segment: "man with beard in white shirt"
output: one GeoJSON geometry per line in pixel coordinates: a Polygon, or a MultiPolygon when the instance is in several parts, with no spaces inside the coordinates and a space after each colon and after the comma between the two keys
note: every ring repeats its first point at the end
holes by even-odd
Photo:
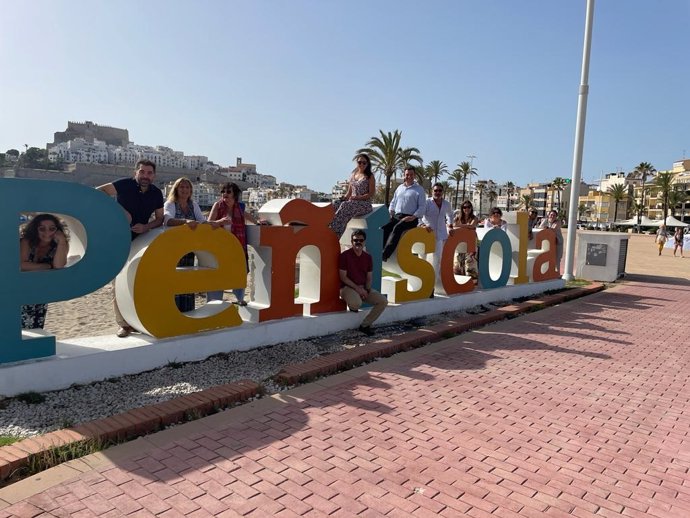
{"type": "Polygon", "coordinates": [[[420,227],[424,228],[429,232],[434,232],[435,236],[435,253],[427,255],[427,260],[433,264],[436,276],[436,284],[440,284],[440,263],[444,246],[447,239],[453,232],[453,213],[449,202],[443,198],[444,188],[441,183],[435,183],[432,188],[432,197],[426,200],[425,210],[420,223],[420,227]]]}

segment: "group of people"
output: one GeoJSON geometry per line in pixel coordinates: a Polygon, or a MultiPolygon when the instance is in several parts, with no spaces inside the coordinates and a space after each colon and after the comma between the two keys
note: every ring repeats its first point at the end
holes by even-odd
{"type": "MultiPolygon", "coordinates": [[[[155,163],[149,160],[139,160],[136,165],[134,177],[122,179],[98,187],[102,192],[115,197],[124,210],[130,224],[132,239],[156,227],[186,225],[193,230],[200,224],[209,224],[215,229],[221,228],[233,234],[240,241],[245,253],[245,266],[248,260],[246,232],[246,223],[256,223],[253,217],[245,211],[245,207],[241,200],[241,191],[235,183],[227,183],[222,186],[220,199],[214,203],[208,217],[205,218],[198,205],[192,198],[193,186],[188,178],[182,177],[175,181],[166,201],[164,201],[162,192],[154,184],[156,169],[155,163]]],[[[113,298],[115,316],[119,327],[117,337],[126,337],[135,330],[124,318],[118,308],[116,299],[113,298]]],[[[175,296],[176,305],[181,312],[188,312],[195,309],[195,294],[183,294],[175,296]]],[[[177,266],[184,267],[194,266],[195,262],[194,253],[190,252],[180,259],[177,266]]],[[[237,305],[246,305],[244,289],[233,290],[237,305]]],[[[223,291],[207,292],[207,301],[222,300],[223,291]]]]}
{"type": "MultiPolygon", "coordinates": [[[[658,255],[662,256],[662,251],[669,237],[669,233],[665,224],[661,224],[656,234],[655,242],[658,248],[658,255]]],[[[673,256],[677,257],[678,250],[680,250],[680,257],[684,258],[683,249],[684,234],[682,228],[677,227],[672,237],[674,241],[673,243],[674,247],[673,256]]]]}
{"type": "MultiPolygon", "coordinates": [[[[419,226],[435,234],[436,251],[430,258],[439,277],[440,273],[439,266],[444,243],[455,229],[464,228],[476,229],[481,220],[474,213],[472,203],[466,200],[462,203],[460,211],[454,214],[448,201],[444,199],[444,185],[437,182],[432,187],[432,196],[428,198],[422,186],[417,183],[415,167],[408,165],[404,171],[403,182],[395,191],[389,207],[390,221],[383,226],[383,245],[382,259],[385,263],[393,254],[404,232],[419,226]]],[[[341,281],[341,296],[352,311],[357,311],[364,302],[374,304],[373,308],[360,327],[361,331],[371,335],[371,325],[385,308],[385,297],[372,290],[370,285],[371,259],[363,249],[366,233],[356,229],[351,236],[352,248],[341,253],[340,273],[341,281]],[[357,257],[357,262],[351,259],[357,257]]],[[[349,188],[336,213],[331,227],[340,238],[350,219],[372,212],[371,200],[374,193],[374,183],[371,173],[370,158],[365,154],[358,154],[355,158],[357,165],[350,178],[349,188]]],[[[556,266],[559,272],[563,251],[563,238],[557,210],[550,211],[545,219],[537,226],[537,210],[531,207],[528,212],[528,237],[532,241],[535,228],[554,230],[556,235],[556,266]]],[[[477,278],[477,252],[457,253],[454,269],[455,274],[477,278]]],[[[498,228],[504,231],[508,228],[500,208],[494,207],[483,223],[486,229],[498,228]]]]}
{"type": "MultiPolygon", "coordinates": [[[[123,209],[130,225],[132,239],[162,225],[171,227],[185,225],[193,230],[203,224],[209,224],[215,229],[222,228],[237,237],[245,251],[245,267],[248,263],[246,223],[258,223],[245,209],[239,188],[234,182],[222,185],[220,199],[215,202],[207,218],[193,199],[193,183],[184,176],[175,181],[167,199],[155,184],[156,164],[149,160],[141,160],[136,163],[134,176],[96,187],[101,191],[115,198],[123,209]]],[[[480,222],[469,201],[464,201],[455,215],[448,201],[444,199],[444,185],[436,182],[432,188],[432,196],[428,198],[422,186],[417,183],[415,167],[408,165],[404,171],[404,182],[396,188],[389,207],[390,221],[383,226],[383,262],[388,261],[395,251],[402,236],[406,231],[419,226],[435,234],[436,251],[431,258],[438,276],[441,252],[448,237],[458,228],[476,228],[480,222]]],[[[373,260],[365,250],[366,232],[358,229],[351,234],[351,247],[340,254],[339,263],[341,296],[351,311],[358,311],[363,303],[372,304],[373,308],[361,323],[359,330],[368,335],[373,333],[371,326],[388,304],[386,298],[371,288],[373,260]]],[[[51,213],[37,215],[22,229],[20,242],[21,268],[25,271],[65,267],[67,261],[68,233],[63,223],[51,213]]],[[[361,153],[355,157],[356,166],[350,175],[347,193],[339,202],[330,228],[341,238],[350,219],[371,213],[375,188],[371,160],[367,154],[361,153]]],[[[43,328],[47,306],[40,304],[22,307],[22,324],[24,328],[43,328]]],[[[477,277],[476,252],[458,254],[454,273],[477,277]]],[[[560,264],[563,240],[556,211],[551,211],[540,227],[555,229],[557,238],[557,259],[560,264]]],[[[495,207],[484,222],[484,227],[505,229],[507,225],[500,209],[495,207]]],[[[117,337],[125,337],[134,331],[122,315],[113,296],[114,314],[119,327],[117,337]]],[[[195,294],[182,294],[175,297],[176,304],[181,313],[195,310],[195,294]]],[[[178,266],[189,267],[195,264],[194,252],[190,252],[180,259],[178,266]]],[[[233,292],[237,305],[246,305],[244,289],[237,289],[233,292]]],[[[529,228],[530,240],[536,219],[536,210],[529,209],[529,228]]],[[[223,291],[207,293],[207,301],[223,299],[223,291]]]]}
{"type": "MultiPolygon", "coordinates": [[[[235,183],[227,183],[222,186],[220,199],[215,202],[207,219],[193,198],[193,183],[184,176],[175,181],[166,201],[162,192],[154,183],[156,171],[156,164],[149,160],[141,160],[136,163],[134,176],[99,186],[97,189],[115,198],[122,208],[129,223],[132,239],[162,225],[171,227],[185,225],[194,230],[201,224],[209,224],[215,229],[221,228],[235,235],[245,250],[245,266],[248,260],[246,232],[246,223],[257,223],[253,217],[245,211],[245,207],[241,200],[241,191],[235,183]]],[[[65,224],[53,214],[40,214],[33,217],[20,231],[20,258],[22,271],[45,270],[64,267],[67,262],[68,243],[69,235],[65,224]]],[[[46,314],[46,304],[35,304],[22,306],[22,327],[26,329],[43,328],[46,314]]],[[[125,337],[135,331],[121,313],[113,295],[113,309],[118,326],[117,337],[125,337]]],[[[175,302],[181,313],[195,310],[195,294],[190,294],[175,295],[175,302]]],[[[191,251],[180,259],[178,266],[194,266],[196,256],[191,251]]],[[[237,304],[246,306],[244,289],[233,290],[237,304]]],[[[222,291],[207,293],[207,300],[219,300],[224,296],[222,291]]]]}

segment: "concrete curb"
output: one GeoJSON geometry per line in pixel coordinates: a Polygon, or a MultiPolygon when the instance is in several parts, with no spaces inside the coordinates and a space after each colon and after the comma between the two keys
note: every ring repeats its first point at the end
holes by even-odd
{"type": "Polygon", "coordinates": [[[187,416],[202,417],[224,408],[248,400],[261,392],[261,386],[252,380],[241,380],[236,382],[211,388],[156,404],[134,409],[108,417],[86,422],[76,426],[25,439],[7,446],[0,447],[0,481],[8,480],[17,470],[30,465],[32,457],[47,453],[54,449],[89,441],[105,443],[120,442],[155,432],[167,426],[184,421],[187,416]]]}
{"type": "MultiPolygon", "coordinates": [[[[0,448],[0,482],[7,480],[20,469],[30,465],[32,457],[47,453],[54,449],[91,441],[106,443],[124,441],[152,433],[172,424],[184,421],[187,416],[200,418],[237,403],[246,401],[260,393],[262,387],[251,379],[236,382],[211,388],[156,404],[134,409],[102,419],[86,422],[74,427],[58,430],[39,436],[28,438],[0,448]]],[[[275,377],[276,381],[288,385],[302,383],[358,366],[376,359],[423,346],[502,320],[514,317],[598,292],[606,287],[601,283],[593,283],[586,287],[576,288],[499,308],[459,320],[450,320],[395,337],[382,339],[353,349],[342,351],[299,364],[285,366],[275,377]]]]}

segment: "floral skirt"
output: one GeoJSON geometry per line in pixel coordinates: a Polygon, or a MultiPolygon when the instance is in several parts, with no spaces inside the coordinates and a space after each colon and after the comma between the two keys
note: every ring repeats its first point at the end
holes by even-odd
{"type": "Polygon", "coordinates": [[[34,329],[38,328],[42,329],[44,327],[47,310],[47,304],[35,304],[33,305],[22,305],[21,322],[23,329],[34,329]]]}
{"type": "Polygon", "coordinates": [[[458,253],[454,265],[454,275],[466,275],[476,279],[478,276],[476,256],[476,253],[458,253]]]}

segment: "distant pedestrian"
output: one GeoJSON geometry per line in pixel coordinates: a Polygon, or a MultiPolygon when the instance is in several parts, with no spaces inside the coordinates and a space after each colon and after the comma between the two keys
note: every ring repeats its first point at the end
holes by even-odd
{"type": "Polygon", "coordinates": [[[425,212],[426,204],[426,194],[424,190],[415,180],[416,169],[409,164],[404,170],[404,182],[396,189],[389,208],[391,220],[382,227],[384,248],[382,254],[382,260],[386,262],[394,252],[404,232],[418,226],[418,222],[425,212]]]}
{"type": "Polygon", "coordinates": [[[338,206],[333,220],[329,226],[340,238],[343,234],[349,221],[353,218],[367,214],[372,212],[372,200],[375,193],[375,182],[371,167],[369,155],[362,153],[355,157],[357,166],[350,176],[348,189],[343,199],[338,206]]]}
{"type": "Polygon", "coordinates": [[[674,252],[673,254],[675,258],[678,250],[680,248],[681,257],[684,258],[683,249],[683,244],[684,236],[683,231],[681,227],[677,227],[674,234],[674,252]]]}
{"type": "Polygon", "coordinates": [[[339,255],[339,274],[341,285],[340,295],[351,311],[357,312],[363,303],[368,303],[374,305],[359,327],[359,331],[369,336],[374,334],[371,326],[384,310],[388,303],[386,297],[382,295],[371,287],[372,283],[373,259],[364,249],[367,234],[361,229],[355,229],[351,236],[352,247],[339,255]]]}
{"type": "Polygon", "coordinates": [[[657,232],[655,241],[657,245],[658,249],[658,255],[660,256],[662,255],[662,251],[668,239],[668,235],[665,224],[662,224],[657,232]]]}

